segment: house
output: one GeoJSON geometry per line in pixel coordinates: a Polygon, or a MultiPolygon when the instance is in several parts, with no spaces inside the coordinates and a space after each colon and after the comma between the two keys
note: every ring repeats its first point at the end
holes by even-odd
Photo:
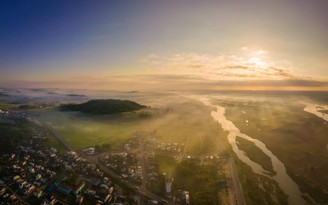
{"type": "Polygon", "coordinates": [[[78,195],[80,194],[82,189],[84,188],[85,184],[85,182],[80,180],[76,181],[75,184],[70,184],[65,180],[69,178],[68,177],[64,175],[64,176],[60,178],[56,183],[55,181],[55,185],[57,188],[57,190],[65,194],[69,194],[78,195]]]}

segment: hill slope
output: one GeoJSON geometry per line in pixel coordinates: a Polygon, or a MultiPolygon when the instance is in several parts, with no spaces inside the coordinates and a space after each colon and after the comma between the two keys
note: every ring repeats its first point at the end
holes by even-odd
{"type": "Polygon", "coordinates": [[[69,104],[61,105],[60,108],[63,111],[79,111],[84,113],[97,114],[101,115],[106,114],[114,114],[138,110],[147,107],[143,105],[141,105],[133,101],[126,100],[108,99],[98,99],[96,100],[91,100],[85,103],[79,104],[69,104]]]}

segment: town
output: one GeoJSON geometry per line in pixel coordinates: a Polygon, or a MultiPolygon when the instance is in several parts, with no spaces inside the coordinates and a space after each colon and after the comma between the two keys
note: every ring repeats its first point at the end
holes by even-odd
{"type": "MultiPolygon", "coordinates": [[[[199,166],[210,166],[219,167],[227,163],[227,158],[218,155],[212,156],[192,156],[185,153],[185,143],[169,143],[157,142],[155,137],[135,136],[125,143],[121,150],[110,150],[102,151],[96,146],[80,150],[76,150],[50,128],[45,126],[52,135],[57,138],[67,147],[67,151],[61,152],[52,146],[45,146],[44,142],[48,140],[41,128],[37,129],[38,133],[24,141],[10,152],[1,154],[0,195],[0,201],[6,204],[121,204],[178,204],[185,205],[190,204],[191,197],[189,190],[174,184],[179,179],[174,179],[173,173],[163,172],[159,168],[161,159],[167,159],[175,163],[193,163],[199,166]]],[[[221,188],[218,192],[222,201],[234,201],[232,183],[224,177],[218,181],[221,188]]],[[[2,117],[14,119],[26,119],[39,126],[43,126],[42,123],[25,113],[20,111],[8,109],[1,109],[2,117]]]]}

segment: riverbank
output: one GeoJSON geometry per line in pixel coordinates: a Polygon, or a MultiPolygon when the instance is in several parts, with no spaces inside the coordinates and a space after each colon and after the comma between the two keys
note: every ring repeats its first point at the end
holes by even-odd
{"type": "Polygon", "coordinates": [[[240,132],[240,130],[230,121],[226,119],[225,114],[225,108],[223,107],[212,104],[209,99],[202,99],[202,101],[205,105],[210,106],[216,109],[216,111],[212,111],[211,115],[215,121],[219,123],[225,131],[229,132],[228,136],[228,140],[232,148],[239,160],[240,160],[251,167],[253,172],[260,175],[270,178],[278,183],[281,189],[289,196],[288,199],[289,204],[305,205],[308,203],[302,198],[302,194],[298,186],[291,178],[286,171],[285,165],[268,149],[264,143],[245,134],[240,132]],[[247,156],[246,156],[245,152],[238,147],[236,141],[237,136],[252,142],[267,155],[271,159],[272,163],[273,169],[276,173],[273,177],[269,176],[262,167],[262,166],[257,163],[253,161],[247,156]]]}

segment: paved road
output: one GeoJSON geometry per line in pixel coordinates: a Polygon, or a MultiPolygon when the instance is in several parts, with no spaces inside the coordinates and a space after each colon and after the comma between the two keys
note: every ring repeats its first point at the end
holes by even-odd
{"type": "Polygon", "coordinates": [[[25,199],[21,197],[14,191],[8,186],[5,184],[1,185],[0,184],[0,188],[2,186],[6,187],[6,189],[10,190],[10,192],[14,194],[17,198],[17,199],[26,204],[29,204],[25,199]]]}
{"type": "MultiPolygon", "coordinates": [[[[133,189],[133,187],[129,184],[121,180],[120,180],[120,176],[113,171],[108,168],[100,163],[97,158],[91,157],[93,156],[88,156],[81,152],[77,150],[70,144],[59,134],[52,128],[47,124],[36,120],[37,121],[49,130],[53,136],[54,136],[69,150],[74,151],[78,153],[89,161],[97,165],[101,171],[102,171],[108,175],[112,178],[116,178],[115,179],[120,181],[121,184],[124,184],[125,186],[130,188],[133,189]]],[[[158,200],[158,201],[162,199],[162,197],[155,194],[149,191],[144,188],[143,187],[140,191],[140,195],[141,194],[148,197],[152,199],[158,200]]]]}
{"type": "Polygon", "coordinates": [[[238,205],[246,205],[246,203],[243,192],[241,184],[239,180],[238,174],[237,172],[235,163],[232,157],[230,157],[231,174],[234,188],[235,196],[237,204],[238,205]]]}
{"type": "Polygon", "coordinates": [[[72,146],[62,138],[62,136],[58,134],[54,129],[53,131],[53,128],[46,123],[45,123],[38,121],[39,122],[50,131],[52,135],[56,137],[67,149],[72,151],[76,151],[74,147],[72,146]]]}

